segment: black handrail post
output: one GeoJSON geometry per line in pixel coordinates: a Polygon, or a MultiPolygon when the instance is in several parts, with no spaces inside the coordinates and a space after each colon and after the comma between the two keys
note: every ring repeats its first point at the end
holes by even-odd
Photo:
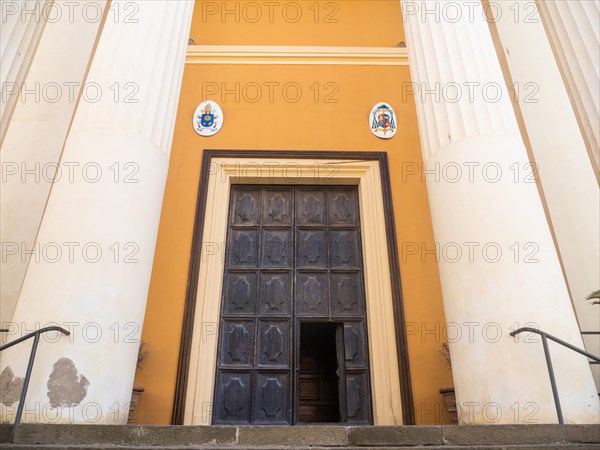
{"type": "MultiPolygon", "coordinates": [[[[0,346],[0,352],[14,346],[33,337],[34,341],[32,346],[25,377],[17,411],[12,429],[10,442],[13,443],[17,428],[20,422],[30,379],[37,349],[39,343],[40,335],[47,332],[57,331],[69,337],[70,332],[58,326],[49,326],[27,334],[8,343],[0,346]]],[[[0,329],[0,332],[7,332],[10,330],[4,329],[0,329]]]]}
{"type": "MultiPolygon", "coordinates": [[[[567,348],[585,356],[599,363],[600,363],[600,357],[597,356],[575,346],[550,334],[535,328],[529,327],[523,327],[509,333],[513,337],[522,332],[529,332],[539,334],[542,338],[542,342],[552,390],[559,423],[562,428],[565,442],[569,442],[569,436],[565,425],[558,393],[556,381],[547,340],[549,339],[567,348]]],[[[584,332],[590,334],[597,334],[597,332],[584,332]]]]}
{"type": "Polygon", "coordinates": [[[553,367],[546,336],[542,333],[542,342],[548,371],[557,414],[559,423],[562,426],[564,426],[564,420],[556,383],[553,367]]]}
{"type": "Polygon", "coordinates": [[[16,433],[17,428],[20,423],[21,418],[24,407],[25,401],[26,396],[30,380],[35,357],[36,354],[40,336],[40,333],[35,333],[34,339],[31,350],[25,377],[21,394],[20,400],[17,411],[11,434],[11,442],[14,442],[14,437],[16,433]]]}
{"type": "Polygon", "coordinates": [[[558,421],[562,429],[565,442],[569,442],[569,438],[567,430],[565,425],[560,401],[552,362],[547,339],[546,333],[541,333],[543,347],[549,376],[556,410],[557,411],[558,421]]]}

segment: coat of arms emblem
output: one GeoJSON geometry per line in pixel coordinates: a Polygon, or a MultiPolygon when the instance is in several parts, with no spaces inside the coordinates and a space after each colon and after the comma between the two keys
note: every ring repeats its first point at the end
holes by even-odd
{"type": "Polygon", "coordinates": [[[212,101],[205,101],[198,106],[195,111],[193,121],[194,128],[197,133],[203,136],[211,136],[217,133],[221,128],[223,124],[223,114],[221,109],[218,104],[212,101]]]}
{"type": "Polygon", "coordinates": [[[396,117],[393,108],[385,103],[381,102],[374,106],[370,115],[370,128],[374,135],[381,138],[388,139],[394,136],[397,130],[396,117]]]}

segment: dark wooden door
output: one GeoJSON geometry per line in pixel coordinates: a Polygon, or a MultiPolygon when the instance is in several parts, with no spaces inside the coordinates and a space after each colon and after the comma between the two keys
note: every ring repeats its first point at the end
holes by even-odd
{"type": "MultiPolygon", "coordinates": [[[[293,424],[301,422],[300,407],[302,401],[299,382],[302,364],[317,364],[313,374],[322,373],[328,390],[337,383],[337,397],[321,391],[323,404],[330,410],[333,396],[338,404],[337,421],[353,423],[372,423],[364,288],[357,190],[355,186],[318,187],[310,186],[233,186],[230,199],[228,233],[226,250],[213,416],[214,424],[293,424]],[[327,360],[316,354],[302,362],[300,342],[302,324],[336,323],[333,351],[327,360]],[[331,378],[331,365],[335,366],[336,380],[331,378]]],[[[315,415],[332,422],[333,415],[315,409],[315,415]]]]}

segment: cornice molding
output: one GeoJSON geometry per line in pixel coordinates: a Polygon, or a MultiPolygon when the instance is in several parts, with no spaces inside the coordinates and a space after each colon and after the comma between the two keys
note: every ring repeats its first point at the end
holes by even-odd
{"type": "Polygon", "coordinates": [[[255,65],[259,64],[272,65],[372,65],[395,66],[408,66],[408,52],[406,48],[392,47],[332,47],[310,46],[239,46],[217,45],[187,45],[186,64],[226,64],[255,65]]]}

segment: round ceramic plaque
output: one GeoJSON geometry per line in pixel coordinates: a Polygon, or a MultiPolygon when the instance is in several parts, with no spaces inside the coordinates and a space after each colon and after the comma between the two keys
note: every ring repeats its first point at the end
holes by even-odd
{"type": "Polygon", "coordinates": [[[223,124],[223,113],[219,105],[213,101],[207,100],[198,105],[194,113],[193,124],[195,131],[202,136],[211,136],[217,133],[221,128],[223,124]]]}
{"type": "Polygon", "coordinates": [[[373,134],[380,138],[387,139],[391,138],[396,134],[397,128],[396,116],[394,110],[388,103],[382,102],[376,104],[371,111],[369,118],[369,125],[373,134]]]}

